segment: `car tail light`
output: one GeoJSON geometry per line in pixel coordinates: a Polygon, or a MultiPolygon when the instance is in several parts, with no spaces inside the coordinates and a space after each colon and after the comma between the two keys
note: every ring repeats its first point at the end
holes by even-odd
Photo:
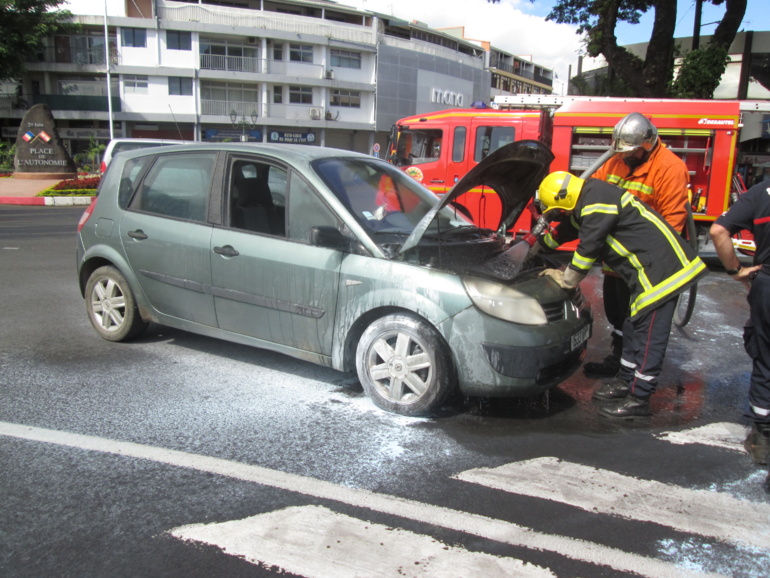
{"type": "Polygon", "coordinates": [[[88,220],[91,216],[96,205],[98,197],[94,197],[90,205],[86,209],[81,216],[77,228],[77,232],[80,232],[83,227],[88,220]]]}
{"type": "Polygon", "coordinates": [[[106,171],[106,164],[103,160],[100,165],[100,172],[103,173],[106,171]]]}

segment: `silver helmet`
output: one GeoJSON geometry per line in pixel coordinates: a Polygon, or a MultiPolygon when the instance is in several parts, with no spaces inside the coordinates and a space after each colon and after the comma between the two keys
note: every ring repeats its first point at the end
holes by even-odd
{"type": "Polygon", "coordinates": [[[658,133],[656,128],[645,116],[637,112],[628,115],[619,121],[614,128],[612,140],[612,148],[615,153],[626,152],[634,150],[641,147],[646,151],[652,150],[657,143],[658,133]]]}

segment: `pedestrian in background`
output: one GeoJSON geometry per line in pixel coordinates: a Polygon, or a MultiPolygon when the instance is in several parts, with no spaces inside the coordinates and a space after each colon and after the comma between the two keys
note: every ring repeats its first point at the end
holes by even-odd
{"type": "MultiPolygon", "coordinates": [[[[619,186],[646,203],[658,213],[680,234],[686,225],[689,182],[689,172],[684,162],[661,142],[657,129],[643,114],[634,112],[619,121],[614,128],[611,147],[615,154],[594,173],[593,177],[619,186]]],[[[606,317],[612,328],[611,352],[600,362],[589,362],[584,365],[584,372],[590,378],[615,377],[620,369],[623,335],[623,325],[629,314],[630,293],[628,285],[614,272],[604,267],[603,300],[606,317]]]]}
{"type": "Polygon", "coordinates": [[[744,344],[752,363],[748,400],[749,405],[744,417],[752,428],[743,444],[756,464],[766,465],[770,459],[770,177],[754,185],[724,214],[719,217],[709,231],[717,253],[729,276],[749,288],[748,297],[750,316],[744,330],[744,344]],[[736,255],[731,236],[742,230],[748,230],[753,233],[756,246],[752,267],[742,267],[736,255]]]}
{"type": "Polygon", "coordinates": [[[650,397],[655,391],[662,368],[678,296],[708,272],[707,268],[694,251],[670,225],[648,206],[622,188],[597,179],[583,180],[567,172],[557,172],[546,176],[538,190],[539,201],[544,207],[544,216],[558,215],[558,240],[563,243],[578,239],[578,244],[567,270],[547,269],[541,273],[549,276],[564,288],[573,290],[596,262],[605,262],[629,288],[629,315],[624,318],[620,374],[603,384],[594,394],[596,398],[609,401],[620,400],[619,405],[600,407],[600,413],[609,417],[632,418],[650,415],[650,397]]]}

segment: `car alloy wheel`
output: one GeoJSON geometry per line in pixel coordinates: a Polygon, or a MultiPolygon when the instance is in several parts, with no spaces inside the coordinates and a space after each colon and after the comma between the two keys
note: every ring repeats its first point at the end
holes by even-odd
{"type": "Polygon", "coordinates": [[[366,392],[375,404],[384,409],[405,415],[423,415],[439,407],[445,400],[454,387],[454,381],[451,361],[446,344],[438,333],[422,320],[410,315],[398,314],[386,316],[374,322],[364,331],[357,349],[357,367],[359,378],[366,392]]]}
{"type": "Polygon", "coordinates": [[[95,270],[88,279],[86,290],[86,301],[89,318],[94,328],[101,337],[110,341],[122,341],[130,339],[138,335],[145,329],[146,325],[139,314],[134,297],[124,276],[115,268],[111,266],[104,266],[95,270]]]}

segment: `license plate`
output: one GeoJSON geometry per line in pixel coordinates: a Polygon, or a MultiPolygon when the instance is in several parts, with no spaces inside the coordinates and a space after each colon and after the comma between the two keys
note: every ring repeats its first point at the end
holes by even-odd
{"type": "Polygon", "coordinates": [[[589,338],[590,332],[590,325],[587,325],[582,328],[576,333],[571,336],[571,346],[570,351],[574,350],[580,346],[589,338]]]}

